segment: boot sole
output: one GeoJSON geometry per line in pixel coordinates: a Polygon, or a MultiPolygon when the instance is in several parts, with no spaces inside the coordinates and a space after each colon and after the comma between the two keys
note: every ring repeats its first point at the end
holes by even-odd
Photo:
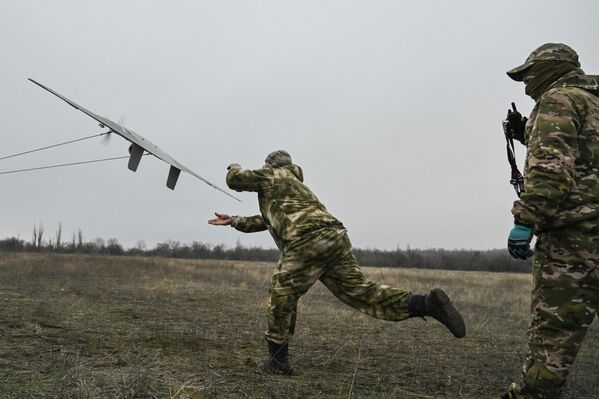
{"type": "Polygon", "coordinates": [[[267,374],[273,375],[292,376],[293,374],[293,369],[288,369],[284,370],[274,367],[261,365],[260,368],[261,371],[267,374]]]}
{"type": "Polygon", "coordinates": [[[461,315],[453,305],[445,292],[442,289],[436,288],[430,291],[430,298],[439,304],[448,321],[447,327],[456,338],[463,338],[466,334],[466,329],[464,321],[461,315]]]}

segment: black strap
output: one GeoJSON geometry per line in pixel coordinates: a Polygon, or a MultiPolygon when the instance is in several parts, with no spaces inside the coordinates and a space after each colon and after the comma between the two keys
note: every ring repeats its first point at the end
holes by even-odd
{"type": "Polygon", "coordinates": [[[508,109],[508,116],[502,123],[504,133],[506,140],[506,146],[508,161],[511,168],[511,175],[510,184],[513,186],[518,197],[524,192],[524,179],[522,174],[519,170],[516,163],[514,143],[513,141],[514,135],[513,127],[510,122],[511,117],[518,114],[518,119],[521,119],[517,110],[514,102],[511,102],[512,110],[508,109]]]}
{"type": "Polygon", "coordinates": [[[524,192],[524,179],[522,174],[518,169],[515,157],[515,150],[513,140],[512,138],[506,135],[506,145],[508,161],[511,167],[511,175],[510,184],[513,186],[518,197],[524,192]]]}

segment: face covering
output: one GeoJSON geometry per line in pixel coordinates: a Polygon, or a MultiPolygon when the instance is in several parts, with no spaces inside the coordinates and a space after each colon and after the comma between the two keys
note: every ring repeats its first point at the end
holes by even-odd
{"type": "Polygon", "coordinates": [[[530,66],[525,76],[531,78],[526,84],[524,92],[536,101],[537,101],[544,92],[555,82],[560,78],[570,72],[579,69],[576,65],[568,62],[558,61],[539,61],[530,66]]]}

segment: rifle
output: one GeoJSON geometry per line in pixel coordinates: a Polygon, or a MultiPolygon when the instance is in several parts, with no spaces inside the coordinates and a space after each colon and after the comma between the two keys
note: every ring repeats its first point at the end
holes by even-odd
{"type": "Polygon", "coordinates": [[[505,118],[502,122],[503,129],[506,140],[507,155],[511,170],[511,175],[510,184],[513,186],[518,197],[524,192],[524,179],[522,174],[517,167],[515,156],[514,139],[518,140],[523,144],[525,144],[524,133],[524,127],[526,122],[526,118],[522,118],[521,114],[517,110],[514,102],[511,103],[512,109],[508,109],[506,120],[505,118]]]}

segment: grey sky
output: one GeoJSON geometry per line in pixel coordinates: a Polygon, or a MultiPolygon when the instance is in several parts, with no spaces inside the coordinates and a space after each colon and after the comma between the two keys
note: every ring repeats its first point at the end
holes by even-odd
{"type": "MultiPolygon", "coordinates": [[[[126,126],[145,136],[197,173],[224,187],[225,166],[234,161],[251,168],[260,167],[267,152],[285,148],[304,170],[305,180],[331,212],[345,223],[355,246],[389,248],[397,247],[502,248],[512,222],[510,208],[515,196],[510,185],[500,122],[512,100],[527,114],[534,104],[523,92],[523,86],[508,79],[504,71],[523,62],[531,50],[546,42],[564,42],[577,49],[584,71],[599,74],[598,25],[599,3],[590,1],[496,1],[162,1],[6,1],[0,1],[0,42],[3,53],[0,75],[2,134],[0,156],[102,131],[94,121],[27,81],[30,76],[95,112],[117,121],[124,117],[126,126]]],[[[81,227],[86,238],[115,237],[128,246],[143,238],[149,245],[168,239],[217,243],[274,246],[267,232],[247,235],[205,224],[214,210],[243,215],[258,213],[255,194],[242,192],[240,204],[190,176],[182,175],[174,193],[165,187],[168,166],[157,159],[144,158],[137,173],[129,172],[124,161],[13,175],[0,175],[3,205],[0,209],[0,237],[18,235],[29,240],[34,223],[43,222],[48,234],[52,234],[61,220],[66,237],[81,227]]],[[[108,145],[100,145],[100,139],[1,162],[0,171],[49,164],[125,155],[129,144],[115,136],[108,145]]],[[[520,165],[524,147],[517,148],[520,165]]]]}

